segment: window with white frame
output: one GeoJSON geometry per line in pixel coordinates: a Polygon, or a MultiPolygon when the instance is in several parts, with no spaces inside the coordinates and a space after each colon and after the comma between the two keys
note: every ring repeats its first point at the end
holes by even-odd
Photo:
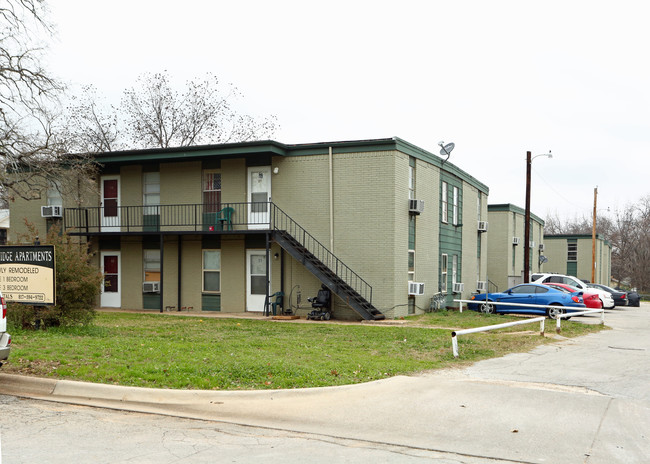
{"type": "Polygon", "coordinates": [[[441,221],[444,223],[448,223],[448,186],[447,182],[442,182],[441,193],[441,221]]]}
{"type": "Polygon", "coordinates": [[[408,281],[415,281],[415,234],[416,230],[415,225],[415,217],[410,215],[409,220],[409,226],[408,249],[408,281]]]}
{"type": "Polygon", "coordinates": [[[159,214],[157,206],[160,205],[160,172],[145,172],[143,175],[143,195],[144,215],[152,215],[159,214]]]}
{"type": "Polygon", "coordinates": [[[219,172],[211,171],[204,171],[203,176],[203,205],[205,213],[213,213],[218,212],[221,208],[221,175],[219,172]]]}
{"type": "Polygon", "coordinates": [[[415,199],[415,160],[412,158],[410,158],[409,165],[409,199],[415,199]]]}
{"type": "Polygon", "coordinates": [[[458,187],[453,187],[453,225],[458,225],[459,223],[459,191],[458,187]]]}
{"type": "Polygon", "coordinates": [[[47,206],[62,206],[62,196],[60,192],[60,184],[56,181],[50,182],[50,186],[47,190],[47,206]]]}
{"type": "Polygon", "coordinates": [[[457,283],[457,277],[458,259],[458,255],[453,255],[452,258],[452,286],[457,283]]]}
{"type": "Polygon", "coordinates": [[[442,293],[447,293],[447,289],[448,287],[447,283],[448,269],[448,254],[441,254],[441,275],[440,284],[442,293]]]}
{"type": "Polygon", "coordinates": [[[575,262],[577,259],[578,246],[577,242],[569,242],[567,245],[567,261],[575,262]]]}
{"type": "Polygon", "coordinates": [[[146,282],[160,282],[161,268],[160,249],[144,249],[143,252],[143,258],[144,280],[146,282]]]}
{"type": "Polygon", "coordinates": [[[202,281],[202,292],[207,293],[220,293],[220,273],[221,261],[220,250],[203,250],[202,269],[203,278],[202,281]]]}

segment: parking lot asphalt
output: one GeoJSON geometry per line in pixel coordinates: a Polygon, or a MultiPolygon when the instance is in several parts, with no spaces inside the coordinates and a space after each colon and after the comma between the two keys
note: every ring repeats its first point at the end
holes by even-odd
{"type": "Polygon", "coordinates": [[[365,384],[326,388],[262,391],[189,391],[134,388],[0,374],[0,394],[122,410],[165,415],[384,444],[441,452],[454,457],[454,462],[470,462],[591,463],[647,463],[650,452],[650,303],[639,307],[607,311],[606,323],[612,330],[542,346],[531,351],[479,362],[468,367],[442,370],[411,377],[401,376],[365,384]]]}

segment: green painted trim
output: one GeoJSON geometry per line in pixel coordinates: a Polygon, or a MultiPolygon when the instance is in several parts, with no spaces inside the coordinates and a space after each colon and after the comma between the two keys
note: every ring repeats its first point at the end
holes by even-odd
{"type": "Polygon", "coordinates": [[[331,146],[333,153],[357,153],[379,151],[398,151],[438,167],[442,171],[455,176],[470,184],[483,193],[488,194],[490,190],[487,186],[453,164],[445,161],[438,156],[397,137],[385,139],[379,139],[286,145],[275,141],[264,141],[229,144],[138,150],[133,150],[99,153],[94,155],[97,162],[104,165],[119,163],[143,163],[203,159],[212,157],[223,158],[243,157],[263,154],[273,156],[283,156],[288,157],[318,155],[328,154],[331,146]]]}
{"type": "MultiPolygon", "coordinates": [[[[511,204],[488,204],[488,213],[493,212],[513,212],[525,216],[525,209],[515,205],[511,204]]],[[[545,221],[538,216],[531,212],[531,219],[543,226],[545,225],[545,221]]]]}

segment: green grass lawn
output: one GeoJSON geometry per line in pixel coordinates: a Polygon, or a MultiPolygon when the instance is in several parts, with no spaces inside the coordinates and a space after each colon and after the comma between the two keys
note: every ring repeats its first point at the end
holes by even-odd
{"type": "MultiPolygon", "coordinates": [[[[123,385],[185,389],[283,389],[351,384],[459,365],[512,352],[527,351],[540,344],[554,341],[551,337],[539,337],[539,323],[459,337],[460,359],[453,359],[450,330],[496,324],[520,318],[484,315],[473,312],[443,311],[406,319],[404,326],[387,326],[326,323],[302,323],[259,320],[99,312],[93,326],[65,329],[51,328],[39,331],[11,329],[13,339],[11,356],[1,372],[123,385]]],[[[562,321],[562,336],[572,337],[602,330],[602,326],[562,321]]],[[[554,333],[555,321],[546,322],[546,335],[554,333]]]]}

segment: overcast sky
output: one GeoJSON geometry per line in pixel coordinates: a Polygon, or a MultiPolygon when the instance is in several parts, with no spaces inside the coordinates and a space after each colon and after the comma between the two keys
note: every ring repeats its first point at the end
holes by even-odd
{"type": "Polygon", "coordinates": [[[284,1],[114,0],[110,1],[50,0],[51,19],[59,31],[49,53],[49,68],[62,79],[77,85],[93,84],[107,99],[118,101],[124,89],[133,86],[141,73],[167,71],[179,84],[210,71],[245,94],[239,108],[257,116],[276,115],[281,128],[275,138],[284,144],[399,137],[437,155],[440,140],[457,144],[450,161],[490,187],[489,203],[510,203],[525,207],[525,151],[538,155],[552,150],[553,158],[539,157],[533,161],[532,212],[544,218],[554,214],[566,219],[592,215],[594,188],[598,187],[598,214],[606,214],[650,194],[650,74],[648,14],[643,1],[444,1],[284,1]]]}

